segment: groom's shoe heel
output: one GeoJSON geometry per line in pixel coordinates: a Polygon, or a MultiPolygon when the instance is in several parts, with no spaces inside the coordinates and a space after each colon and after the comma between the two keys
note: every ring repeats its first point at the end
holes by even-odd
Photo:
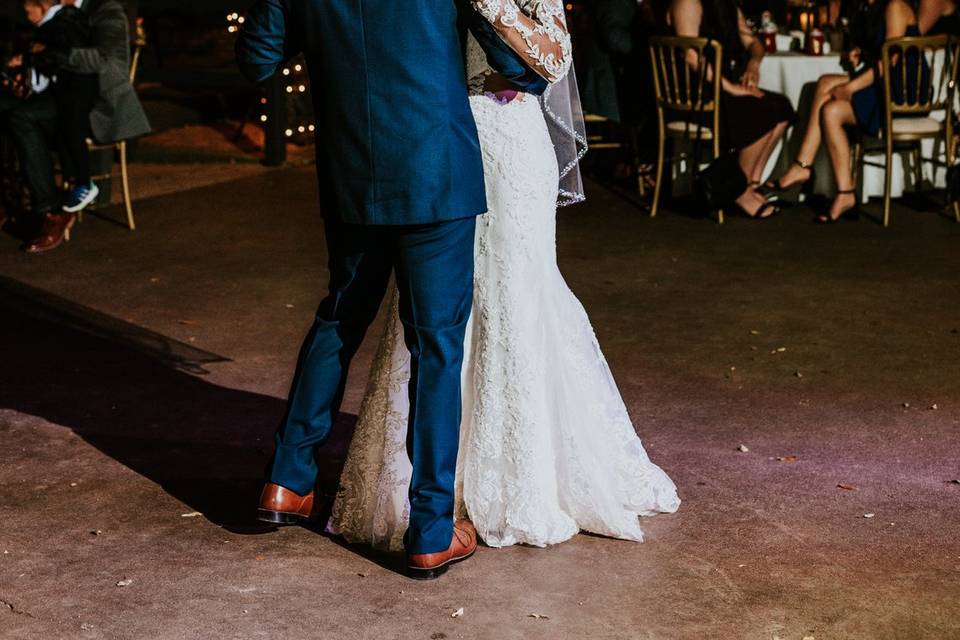
{"type": "Polygon", "coordinates": [[[314,499],[314,492],[312,491],[303,496],[274,483],[267,483],[262,492],[257,510],[257,519],[271,524],[286,525],[305,523],[316,519],[314,499]]]}
{"type": "Polygon", "coordinates": [[[310,521],[310,518],[304,517],[297,514],[293,514],[268,510],[267,509],[257,508],[257,520],[267,523],[282,525],[292,525],[304,523],[310,521]]]}
{"type": "Polygon", "coordinates": [[[426,581],[436,579],[448,571],[449,565],[444,565],[433,569],[423,569],[411,567],[407,567],[407,576],[415,580],[426,581]]]}
{"type": "Polygon", "coordinates": [[[454,525],[454,529],[450,545],[447,550],[439,552],[407,555],[407,574],[410,578],[418,580],[430,580],[438,578],[446,572],[450,565],[467,559],[473,555],[477,548],[477,534],[473,524],[466,520],[459,520],[454,525]]]}

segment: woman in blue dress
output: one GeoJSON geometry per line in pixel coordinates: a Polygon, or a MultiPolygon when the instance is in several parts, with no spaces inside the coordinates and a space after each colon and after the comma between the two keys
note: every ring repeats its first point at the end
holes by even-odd
{"type": "MultiPolygon", "coordinates": [[[[781,190],[809,181],[813,176],[812,165],[822,141],[826,144],[838,190],[828,213],[818,216],[815,221],[828,224],[843,219],[857,219],[857,202],[850,166],[851,147],[844,126],[855,125],[866,135],[877,136],[882,125],[884,114],[884,94],[881,58],[881,49],[885,40],[906,36],[919,36],[916,16],[910,4],[903,0],[866,0],[857,18],[853,35],[855,47],[846,54],[850,74],[826,74],[819,79],[806,131],[798,155],[790,167],[777,181],[767,184],[770,188],[781,190]]],[[[916,59],[908,61],[908,95],[912,94],[917,78],[916,59]]],[[[924,66],[922,82],[928,82],[929,70],[924,66]]],[[[896,70],[891,77],[899,80],[901,74],[896,70]]],[[[902,93],[902,88],[894,86],[894,94],[902,93]]]]}

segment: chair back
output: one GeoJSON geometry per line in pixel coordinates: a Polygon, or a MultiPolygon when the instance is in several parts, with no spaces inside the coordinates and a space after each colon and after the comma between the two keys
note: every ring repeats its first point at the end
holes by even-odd
{"type": "Polygon", "coordinates": [[[912,36],[890,39],[883,44],[882,53],[884,96],[888,125],[894,116],[925,114],[946,109],[952,102],[957,77],[958,43],[947,35],[916,37],[912,36]]]}
{"type": "Polygon", "coordinates": [[[142,51],[147,42],[145,30],[143,24],[143,17],[137,17],[135,21],[135,32],[132,41],[132,48],[129,72],[129,80],[132,86],[135,81],[142,51]]]}
{"type": "Polygon", "coordinates": [[[693,114],[700,112],[711,113],[717,121],[721,84],[718,76],[722,68],[722,46],[715,41],[698,37],[658,36],[650,39],[649,46],[658,109],[693,114]]]}

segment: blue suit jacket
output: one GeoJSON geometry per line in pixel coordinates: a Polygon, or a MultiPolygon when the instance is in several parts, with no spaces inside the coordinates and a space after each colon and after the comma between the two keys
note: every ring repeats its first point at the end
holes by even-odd
{"type": "MultiPolygon", "coordinates": [[[[242,72],[256,83],[271,77],[286,60],[302,51],[306,56],[316,116],[317,168],[324,215],[335,215],[350,224],[403,225],[432,223],[477,215],[486,211],[483,171],[476,129],[469,106],[455,0],[258,0],[250,11],[237,42],[237,58],[242,72]]],[[[466,19],[488,53],[491,64],[524,89],[537,94],[546,86],[472,11],[466,19]]]]}

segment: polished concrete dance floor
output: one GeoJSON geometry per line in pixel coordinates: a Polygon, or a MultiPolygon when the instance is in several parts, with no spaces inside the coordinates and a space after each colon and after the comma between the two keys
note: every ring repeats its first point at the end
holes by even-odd
{"type": "MultiPolygon", "coordinates": [[[[237,638],[476,638],[703,639],[958,638],[960,628],[960,226],[936,213],[895,209],[890,230],[868,220],[825,228],[809,224],[810,210],[796,209],[765,223],[732,218],[723,226],[666,212],[655,221],[595,184],[588,204],[561,214],[558,243],[562,270],[587,309],[648,452],[677,482],[684,503],[678,513],[645,520],[646,543],[637,544],[584,535],[554,548],[484,549],[436,583],[415,583],[396,573],[397,561],[300,527],[272,531],[249,520],[300,340],[323,292],[324,258],[312,168],[270,171],[231,182],[146,199],[136,204],[140,228],[134,234],[89,215],[68,246],[44,257],[20,254],[12,237],[0,236],[0,638],[180,639],[237,638]]],[[[324,451],[324,489],[332,494],[375,340],[368,340],[358,360],[336,436],[324,451]]]]}

